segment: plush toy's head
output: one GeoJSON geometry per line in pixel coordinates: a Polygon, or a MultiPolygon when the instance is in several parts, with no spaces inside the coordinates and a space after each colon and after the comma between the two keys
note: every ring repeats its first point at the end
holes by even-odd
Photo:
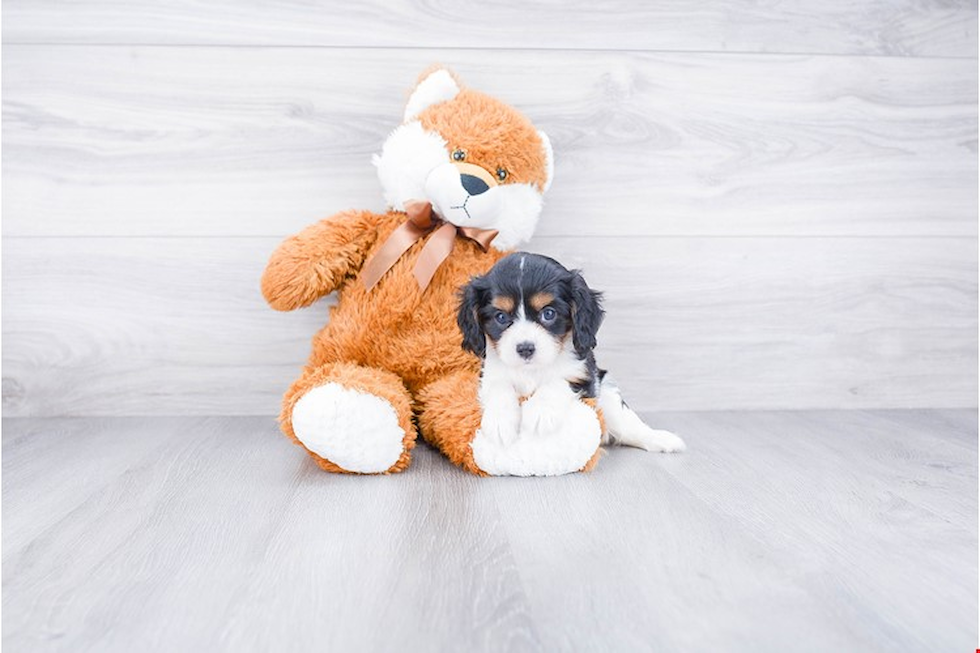
{"type": "Polygon", "coordinates": [[[423,76],[407,103],[403,124],[393,131],[374,160],[388,206],[403,211],[406,201],[428,200],[441,218],[458,226],[498,230],[498,235],[491,245],[502,250],[513,248],[532,237],[542,206],[542,198],[553,177],[553,155],[548,137],[515,109],[493,98],[462,86],[450,71],[440,68],[423,76]]]}

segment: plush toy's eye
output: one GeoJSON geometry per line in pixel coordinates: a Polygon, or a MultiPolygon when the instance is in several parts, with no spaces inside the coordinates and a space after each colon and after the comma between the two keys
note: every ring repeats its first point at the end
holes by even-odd
{"type": "Polygon", "coordinates": [[[454,161],[460,162],[464,161],[466,157],[466,152],[461,149],[455,149],[452,153],[452,157],[454,161]]]}
{"type": "Polygon", "coordinates": [[[502,167],[498,167],[496,171],[496,176],[501,182],[505,181],[508,175],[508,171],[502,167]]]}
{"type": "Polygon", "coordinates": [[[497,311],[494,316],[496,322],[501,325],[507,324],[509,321],[509,316],[505,312],[501,311],[497,311]]]}
{"type": "Polygon", "coordinates": [[[557,313],[555,309],[549,306],[543,309],[540,314],[541,321],[544,323],[550,323],[554,321],[557,317],[557,313]]]}

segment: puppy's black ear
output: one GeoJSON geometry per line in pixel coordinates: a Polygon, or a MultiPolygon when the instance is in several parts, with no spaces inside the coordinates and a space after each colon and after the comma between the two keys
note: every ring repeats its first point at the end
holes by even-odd
{"type": "Polygon", "coordinates": [[[604,317],[604,312],[601,306],[601,293],[590,289],[579,271],[572,271],[571,285],[573,309],[572,314],[572,328],[573,344],[577,353],[584,356],[597,345],[596,335],[604,317]]]}
{"type": "Polygon", "coordinates": [[[460,290],[460,303],[457,316],[457,322],[463,337],[462,342],[463,349],[472,352],[481,358],[485,355],[486,343],[485,335],[480,324],[479,311],[485,304],[490,290],[490,284],[485,276],[472,277],[470,282],[460,290]]]}

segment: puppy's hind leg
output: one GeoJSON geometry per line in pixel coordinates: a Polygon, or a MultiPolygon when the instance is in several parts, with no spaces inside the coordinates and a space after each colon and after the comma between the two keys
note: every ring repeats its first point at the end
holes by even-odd
{"type": "Polygon", "coordinates": [[[683,440],[669,431],[653,429],[643,422],[640,418],[624,401],[618,389],[606,375],[601,382],[598,400],[606,426],[606,432],[603,437],[603,444],[614,444],[639,448],[649,451],[669,453],[684,451],[686,446],[683,440]]]}

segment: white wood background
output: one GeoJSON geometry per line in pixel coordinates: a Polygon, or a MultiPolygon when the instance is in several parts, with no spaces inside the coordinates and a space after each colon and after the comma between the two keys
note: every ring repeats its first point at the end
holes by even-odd
{"type": "Polygon", "coordinates": [[[449,64],[470,84],[517,105],[553,137],[558,169],[538,236],[530,247],[581,267],[608,298],[609,316],[601,334],[600,356],[641,409],[975,407],[977,389],[977,3],[898,0],[745,3],[667,1],[599,3],[289,3],[9,0],[3,6],[3,401],[4,415],[271,414],[307,354],[309,338],[326,317],[324,304],[293,314],[275,314],[262,303],[257,282],[268,255],[282,237],[328,214],[349,207],[382,208],[370,158],[398,119],[408,85],[434,60],[449,64]]]}

